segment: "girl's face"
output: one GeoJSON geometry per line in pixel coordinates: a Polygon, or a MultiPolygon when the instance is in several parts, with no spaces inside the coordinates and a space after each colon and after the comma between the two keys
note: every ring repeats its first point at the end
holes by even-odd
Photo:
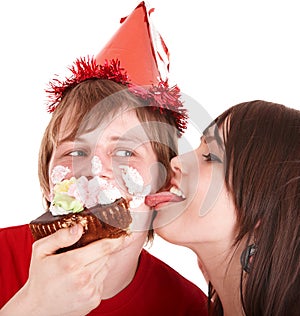
{"type": "Polygon", "coordinates": [[[150,208],[144,204],[144,196],[150,192],[155,193],[163,183],[159,180],[160,170],[160,165],[157,161],[157,157],[145,132],[133,109],[127,111],[121,111],[111,119],[107,125],[102,124],[92,131],[80,133],[75,140],[65,139],[63,131],[66,122],[62,121],[60,140],[52,155],[49,167],[50,189],[53,190],[54,184],[51,180],[54,170],[59,166],[66,167],[70,171],[66,174],[65,179],[70,179],[73,175],[77,178],[84,176],[90,179],[96,176],[105,180],[110,184],[118,188],[122,196],[133,203],[131,209],[133,216],[133,221],[132,230],[139,231],[148,231],[151,218],[150,208]],[[129,178],[133,185],[133,191],[128,189],[124,176],[130,168],[131,172],[129,178]]]}
{"type": "Polygon", "coordinates": [[[147,204],[154,207],[158,211],[153,225],[156,232],[164,238],[174,243],[184,245],[191,245],[192,243],[221,241],[233,237],[236,220],[235,210],[230,193],[226,190],[224,179],[224,163],[225,159],[223,149],[218,144],[214,136],[215,124],[205,132],[205,136],[202,136],[200,146],[195,150],[172,159],[171,164],[174,174],[172,179],[170,193],[161,193],[147,197],[147,204]]]}

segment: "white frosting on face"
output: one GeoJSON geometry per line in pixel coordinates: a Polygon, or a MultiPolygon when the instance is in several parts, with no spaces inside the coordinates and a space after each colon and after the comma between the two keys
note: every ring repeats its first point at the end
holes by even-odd
{"type": "MultiPolygon", "coordinates": [[[[71,183],[67,180],[69,186],[67,192],[61,192],[64,194],[68,195],[75,200],[80,202],[85,208],[90,208],[99,204],[105,205],[106,204],[110,204],[122,197],[121,193],[117,187],[98,175],[102,169],[102,164],[100,159],[98,156],[94,156],[91,161],[93,178],[89,180],[84,175],[77,179],[71,178],[76,180],[71,183]]],[[[144,186],[144,181],[141,175],[135,168],[128,166],[120,166],[122,177],[128,192],[133,196],[129,204],[131,208],[136,208],[143,204],[145,199],[145,196],[149,194],[151,190],[151,185],[144,186]]],[[[67,167],[59,165],[54,167],[51,174],[51,181],[58,186],[70,171],[71,170],[67,167]]],[[[52,203],[51,208],[54,213],[53,215],[59,215],[68,213],[73,211],[68,210],[68,211],[52,203]]],[[[58,201],[61,201],[60,196],[58,201]]]]}
{"type": "Polygon", "coordinates": [[[95,157],[94,155],[91,161],[92,168],[91,170],[93,175],[95,175],[95,176],[100,174],[102,170],[102,163],[99,157],[95,155],[95,157]]]}
{"type": "Polygon", "coordinates": [[[133,195],[132,199],[129,204],[131,208],[136,208],[143,204],[145,199],[145,196],[149,194],[151,190],[151,185],[148,185],[144,187],[144,181],[142,177],[136,169],[132,167],[128,166],[120,166],[122,173],[122,177],[125,184],[129,193],[133,195]]]}
{"type": "Polygon", "coordinates": [[[130,208],[136,208],[140,206],[140,205],[144,203],[145,197],[140,196],[138,197],[134,196],[130,202],[129,203],[130,208]]]}
{"type": "Polygon", "coordinates": [[[77,178],[76,181],[70,188],[68,192],[69,194],[73,196],[78,200],[82,201],[83,205],[84,204],[88,197],[88,180],[85,176],[81,176],[78,180],[77,178]]]}
{"type": "Polygon", "coordinates": [[[129,193],[133,195],[139,195],[142,193],[144,185],[144,181],[142,177],[137,170],[132,167],[128,166],[120,166],[122,173],[122,177],[125,184],[127,188],[129,193]]]}
{"type": "Polygon", "coordinates": [[[110,204],[117,200],[117,199],[121,198],[121,194],[119,190],[115,187],[111,186],[110,188],[104,190],[100,190],[99,194],[98,195],[98,203],[101,204],[110,204]]]}
{"type": "Polygon", "coordinates": [[[87,208],[89,208],[98,204],[102,204],[103,205],[112,203],[118,199],[121,198],[121,193],[116,187],[111,184],[106,180],[98,176],[94,176],[88,183],[88,198],[85,203],[87,208]]]}
{"type": "Polygon", "coordinates": [[[56,184],[60,182],[65,178],[68,173],[70,173],[70,169],[67,167],[62,166],[60,165],[56,165],[52,170],[50,178],[53,184],[56,184]]]}

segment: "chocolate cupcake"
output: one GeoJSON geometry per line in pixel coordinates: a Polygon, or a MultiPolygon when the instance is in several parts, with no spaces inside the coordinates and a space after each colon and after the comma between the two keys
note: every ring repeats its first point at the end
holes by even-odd
{"type": "Polygon", "coordinates": [[[54,233],[61,228],[67,228],[79,223],[83,226],[84,230],[82,237],[74,245],[58,250],[58,252],[62,252],[84,246],[94,241],[105,238],[117,238],[123,235],[129,235],[129,227],[132,221],[128,200],[122,197],[118,189],[98,177],[88,180],[85,176],[78,179],[73,178],[56,183],[53,192],[53,198],[51,204],[50,209],[41,216],[30,222],[29,226],[35,240],[42,238],[54,233]]]}
{"type": "Polygon", "coordinates": [[[63,248],[57,252],[61,252],[81,247],[86,245],[94,241],[105,238],[117,238],[123,235],[129,234],[129,225],[131,224],[132,220],[129,210],[128,203],[124,198],[121,198],[116,201],[107,205],[98,205],[89,209],[85,209],[77,213],[71,213],[63,215],[58,215],[54,216],[50,211],[48,211],[36,219],[30,222],[30,228],[35,240],[40,239],[54,233],[60,229],[70,227],[78,222],[83,226],[84,230],[82,237],[76,243],[69,247],[63,248]]]}

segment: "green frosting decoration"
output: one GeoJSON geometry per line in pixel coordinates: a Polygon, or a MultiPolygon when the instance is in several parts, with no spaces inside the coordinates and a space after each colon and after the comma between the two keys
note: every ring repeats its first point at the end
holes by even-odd
{"type": "Polygon", "coordinates": [[[52,203],[56,206],[64,209],[70,213],[76,213],[81,212],[84,208],[82,203],[74,198],[65,193],[60,193],[56,192],[52,203]]]}

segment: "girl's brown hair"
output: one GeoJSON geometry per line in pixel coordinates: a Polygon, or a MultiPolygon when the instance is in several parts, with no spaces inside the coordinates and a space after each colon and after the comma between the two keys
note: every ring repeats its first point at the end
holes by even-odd
{"type": "MultiPolygon", "coordinates": [[[[38,169],[39,179],[46,207],[50,207],[47,198],[50,192],[49,181],[49,165],[53,150],[60,140],[61,132],[64,138],[75,139],[78,132],[85,124],[89,124],[89,120],[91,117],[94,122],[94,127],[106,121],[122,109],[134,109],[151,143],[153,149],[157,156],[158,161],[165,167],[166,179],[165,183],[168,183],[171,172],[169,161],[178,153],[177,133],[174,120],[152,109],[151,106],[146,106],[138,99],[129,92],[126,87],[122,85],[109,80],[95,79],[92,79],[82,82],[72,89],[68,91],[54,112],[46,129],[41,143],[39,155],[38,169]],[[61,125],[63,118],[66,123],[65,131],[61,131],[61,125]]],[[[153,232],[152,230],[148,233],[151,240],[153,232]]]]}
{"type": "MultiPolygon", "coordinates": [[[[249,316],[270,315],[275,316],[290,315],[299,315],[300,291],[300,126],[300,112],[279,104],[257,100],[236,105],[226,111],[216,119],[217,126],[223,130],[223,134],[227,162],[225,168],[225,180],[228,191],[232,194],[237,212],[238,233],[234,244],[238,245],[242,240],[254,240],[257,250],[251,263],[250,273],[241,272],[241,297],[245,315],[249,316]]],[[[215,303],[214,315],[223,315],[223,310],[218,296],[210,284],[210,293],[215,303]]]]}

